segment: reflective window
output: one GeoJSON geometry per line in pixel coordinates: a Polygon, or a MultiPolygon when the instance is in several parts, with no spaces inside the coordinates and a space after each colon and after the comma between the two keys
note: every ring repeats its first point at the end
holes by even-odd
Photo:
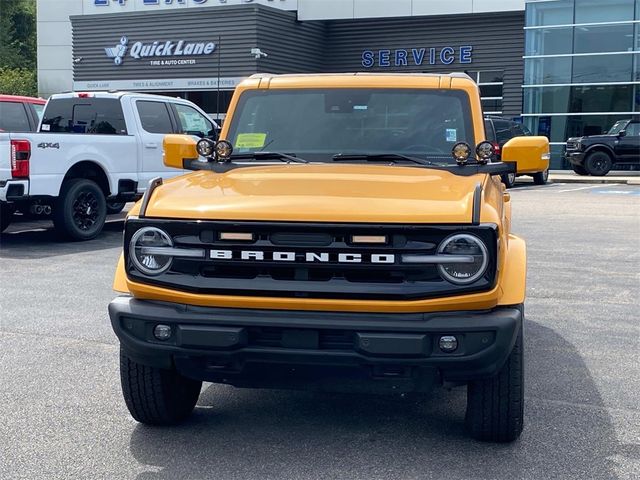
{"type": "Polygon", "coordinates": [[[195,109],[187,105],[177,104],[173,104],[177,112],[181,126],[181,132],[195,134],[203,136],[208,134],[213,130],[213,126],[212,122],[195,109]]]}
{"type": "Polygon", "coordinates": [[[564,54],[568,54],[572,53],[573,43],[573,27],[565,27],[563,28],[547,28],[526,30],[526,50],[525,55],[541,55],[564,54]]]}
{"type": "Polygon", "coordinates": [[[603,134],[609,131],[612,126],[619,120],[628,119],[628,115],[620,114],[622,115],[583,115],[561,116],[546,116],[526,117],[525,124],[537,135],[543,135],[548,137],[551,142],[565,142],[567,138],[603,134]]]}
{"type": "Polygon", "coordinates": [[[143,129],[147,132],[152,133],[160,133],[164,134],[173,133],[174,131],[166,104],[162,102],[148,101],[137,101],[136,104],[143,129]]]}
{"type": "Polygon", "coordinates": [[[38,118],[38,120],[42,119],[44,109],[44,105],[40,104],[34,104],[36,103],[32,104],[31,104],[38,118]]]}
{"type": "Polygon", "coordinates": [[[531,85],[546,84],[558,84],[571,82],[571,73],[572,57],[551,57],[547,58],[525,59],[525,84],[531,85]]]}
{"type": "Polygon", "coordinates": [[[486,114],[494,114],[502,112],[502,99],[482,99],[481,101],[483,112],[486,114]]]}
{"type": "Polygon", "coordinates": [[[63,98],[51,100],[46,108],[40,132],[121,135],[126,135],[127,131],[123,112],[119,99],[105,98],[63,98]]]}
{"type": "Polygon", "coordinates": [[[585,26],[576,26],[574,36],[575,53],[617,52],[633,51],[634,39],[634,24],[617,24],[615,25],[585,26]]]}
{"type": "Polygon", "coordinates": [[[18,102],[0,102],[0,131],[15,132],[27,132],[31,131],[29,121],[27,116],[27,112],[22,103],[18,102]]]}
{"type": "Polygon", "coordinates": [[[526,2],[526,25],[531,26],[573,24],[573,20],[574,0],[560,0],[551,2],[526,2]]]}
{"type": "Polygon", "coordinates": [[[634,85],[615,85],[611,86],[603,85],[601,86],[591,86],[537,87],[525,89],[525,99],[526,111],[530,113],[603,112],[628,112],[634,109],[634,85]]]}
{"type": "Polygon", "coordinates": [[[640,123],[636,122],[637,123],[630,123],[626,126],[625,131],[627,136],[639,136],[640,134],[640,123]]]}
{"type": "Polygon", "coordinates": [[[478,77],[477,84],[494,83],[503,83],[504,71],[479,71],[478,73],[478,77]]]}
{"type": "Polygon", "coordinates": [[[634,59],[637,63],[639,55],[622,54],[618,55],[608,55],[578,56],[573,58],[573,83],[614,82],[623,82],[632,80],[632,75],[634,59]]]}
{"type": "Polygon", "coordinates": [[[632,20],[634,16],[634,0],[575,0],[575,23],[585,23],[606,22],[632,20]]]}

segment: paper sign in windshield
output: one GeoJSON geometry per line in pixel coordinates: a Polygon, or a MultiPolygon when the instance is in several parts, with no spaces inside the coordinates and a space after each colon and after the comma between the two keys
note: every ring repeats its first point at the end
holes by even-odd
{"type": "Polygon", "coordinates": [[[237,148],[259,148],[264,146],[265,141],[266,137],[266,133],[242,133],[237,135],[237,138],[234,146],[237,148]]]}
{"type": "Polygon", "coordinates": [[[455,129],[446,129],[446,141],[449,142],[456,142],[457,140],[457,130],[455,129]]]}

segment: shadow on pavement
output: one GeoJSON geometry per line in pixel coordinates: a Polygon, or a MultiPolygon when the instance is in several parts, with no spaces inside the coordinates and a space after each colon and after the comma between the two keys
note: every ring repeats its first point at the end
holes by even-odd
{"type": "Polygon", "coordinates": [[[107,249],[122,246],[122,235],[124,220],[117,218],[108,220],[102,232],[93,240],[82,242],[76,242],[61,238],[49,222],[38,222],[35,228],[20,230],[11,229],[4,233],[0,234],[0,258],[29,259],[38,259],[62,255],[107,249]]]}
{"type": "Polygon", "coordinates": [[[463,427],[466,390],[438,391],[425,399],[236,389],[208,384],[201,394],[199,406],[186,424],[172,428],[152,428],[137,424],[129,441],[131,452],[140,464],[148,466],[148,471],[140,474],[138,480],[165,479],[239,478],[282,479],[322,478],[369,479],[413,478],[456,479],[615,479],[612,456],[638,455],[634,446],[618,446],[611,420],[584,362],[574,347],[552,330],[531,321],[526,322],[526,426],[520,441],[506,445],[479,443],[467,437],[463,427]]]}

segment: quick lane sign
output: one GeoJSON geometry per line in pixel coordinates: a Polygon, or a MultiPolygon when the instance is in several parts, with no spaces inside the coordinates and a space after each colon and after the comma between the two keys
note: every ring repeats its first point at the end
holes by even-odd
{"type": "MultiPolygon", "coordinates": [[[[113,47],[106,47],[105,52],[108,57],[113,59],[115,65],[121,65],[128,50],[130,57],[137,60],[144,58],[199,56],[210,55],[215,51],[216,47],[215,42],[186,42],[183,40],[171,41],[173,40],[158,40],[150,43],[136,42],[129,48],[129,40],[127,36],[122,36],[118,44],[113,47]]],[[[177,65],[184,64],[194,64],[196,61],[190,61],[170,60],[164,61],[152,60],[150,65],[156,65],[173,64],[177,65]]]]}

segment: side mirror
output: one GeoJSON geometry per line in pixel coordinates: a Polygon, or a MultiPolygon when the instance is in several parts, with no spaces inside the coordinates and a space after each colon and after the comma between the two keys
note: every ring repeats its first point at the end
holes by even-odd
{"type": "Polygon", "coordinates": [[[622,131],[618,132],[618,135],[617,136],[621,138],[626,136],[627,133],[626,130],[621,130],[622,131]]]}
{"type": "Polygon", "coordinates": [[[516,163],[516,171],[518,174],[542,172],[548,169],[550,157],[549,142],[548,138],[543,136],[522,136],[512,138],[502,147],[501,158],[503,162],[507,162],[516,163]]]}
{"type": "Polygon", "coordinates": [[[196,148],[196,141],[189,136],[185,135],[170,134],[165,136],[163,142],[163,162],[165,166],[173,168],[184,169],[184,160],[193,160],[199,158],[196,148]]]}

